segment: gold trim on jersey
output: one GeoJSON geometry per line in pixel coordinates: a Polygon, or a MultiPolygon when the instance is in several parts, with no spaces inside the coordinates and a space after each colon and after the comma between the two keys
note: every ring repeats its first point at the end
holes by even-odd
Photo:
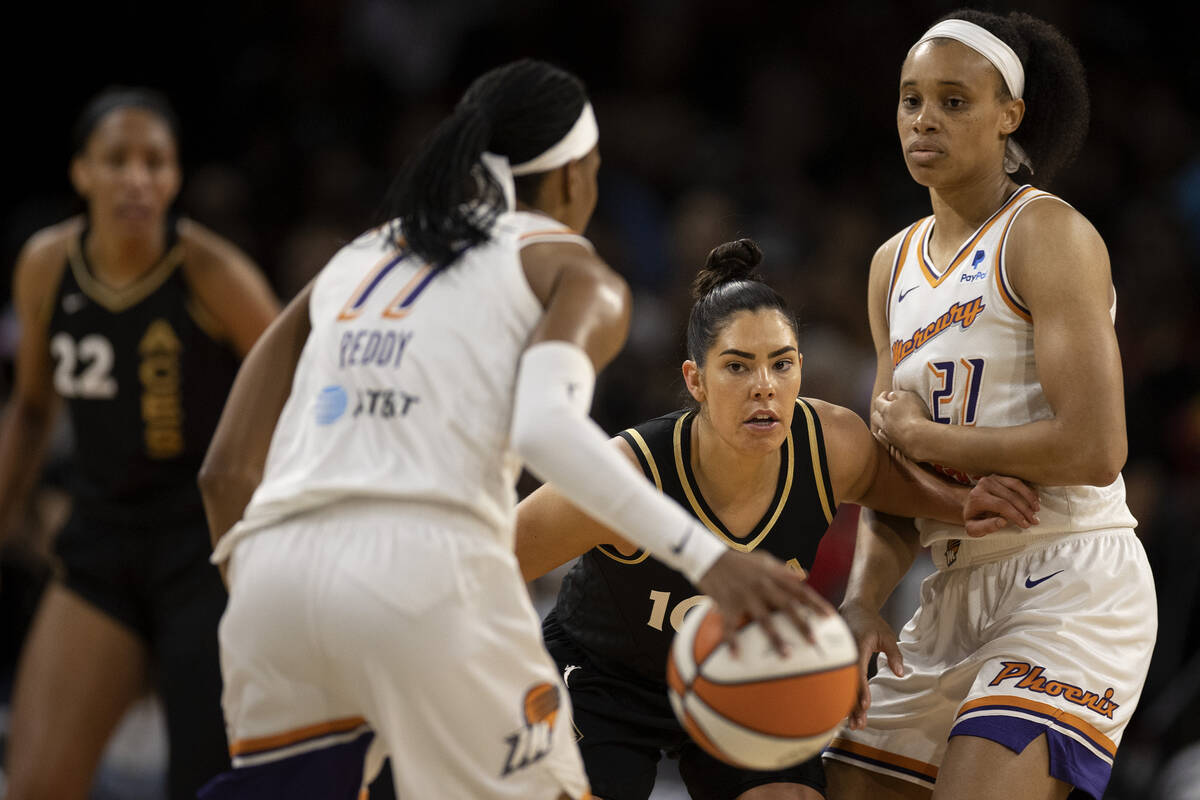
{"type": "MultiPolygon", "coordinates": [[[[651,475],[657,489],[661,493],[663,489],[660,475],[654,458],[647,444],[641,434],[632,427],[624,431],[632,438],[644,457],[650,469],[651,475]]],[[[610,552],[607,548],[611,545],[597,545],[596,549],[610,558],[623,564],[634,565],[643,562],[650,554],[648,550],[641,549],[631,556],[625,556],[617,552],[610,552]]]]}
{"type": "Polygon", "coordinates": [[[740,543],[728,535],[704,511],[697,498],[699,488],[693,489],[682,455],[682,429],[684,421],[694,414],[689,411],[680,416],[675,425],[673,433],[673,444],[675,463],[681,486],[695,515],[706,527],[734,549],[745,552],[754,550],[772,529],[788,500],[794,476],[794,445],[790,426],[787,433],[786,446],[787,470],[784,485],[772,514],[760,532],[750,542],[740,543]]]}
{"type": "Polygon", "coordinates": [[[657,489],[661,492],[663,491],[662,481],[654,458],[647,444],[639,432],[632,428],[625,430],[635,442],[645,458],[648,465],[651,471],[651,476],[657,489]]]}
{"type": "Polygon", "coordinates": [[[119,313],[140,302],[162,286],[183,260],[182,242],[171,247],[158,262],[145,273],[123,287],[117,288],[105,284],[92,274],[83,255],[80,236],[73,236],[68,241],[68,258],[75,278],[82,292],[92,300],[110,312],[119,313]]]}
{"type": "Polygon", "coordinates": [[[810,455],[811,457],[815,482],[822,508],[828,524],[832,522],[834,515],[834,510],[825,488],[825,476],[821,467],[819,449],[817,439],[816,426],[813,413],[806,404],[798,400],[797,404],[804,414],[807,422],[810,455]]]}
{"type": "Polygon", "coordinates": [[[226,337],[220,322],[197,298],[189,295],[185,305],[186,311],[200,329],[213,341],[223,341],[226,337]]]}
{"type": "Polygon", "coordinates": [[[62,280],[66,270],[67,259],[55,259],[57,274],[51,278],[49,286],[36,311],[36,315],[32,321],[33,325],[44,331],[48,330],[54,314],[56,306],[60,301],[59,296],[62,286],[62,280]]]}

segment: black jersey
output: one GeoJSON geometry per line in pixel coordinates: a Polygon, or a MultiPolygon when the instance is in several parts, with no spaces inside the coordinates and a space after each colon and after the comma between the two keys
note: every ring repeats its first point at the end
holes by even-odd
{"type": "Polygon", "coordinates": [[[67,485],[80,511],[118,521],[131,518],[171,520],[203,513],[196,477],[239,363],[234,351],[212,337],[213,322],[192,295],[182,269],[183,250],[172,227],[165,257],[131,285],[116,289],[96,280],[85,259],[82,245],[86,231],[68,242],[67,260],[50,315],[48,338],[56,391],[67,400],[74,441],[67,485]]]}
{"type": "MultiPolygon", "coordinates": [[[[707,505],[696,483],[691,466],[691,426],[696,414],[682,410],[647,422],[619,433],[634,450],[646,476],[665,494],[674,499],[735,550],[749,551],[761,547],[794,568],[810,568],[820,540],[832,520],[837,506],[828,475],[824,443],[819,419],[811,404],[798,399],[789,436],[782,445],[776,492],[762,520],[744,537],[734,537],[707,505]]],[[[641,551],[626,556],[611,546],[601,545],[585,553],[565,576],[555,607],[545,621],[547,632],[559,628],[584,650],[593,664],[613,672],[663,683],[668,648],[686,612],[703,597],[683,575],[641,551]]]]}

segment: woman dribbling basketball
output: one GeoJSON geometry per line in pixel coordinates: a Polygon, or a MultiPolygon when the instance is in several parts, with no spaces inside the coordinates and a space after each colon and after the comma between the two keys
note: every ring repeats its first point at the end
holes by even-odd
{"type": "MultiPolygon", "coordinates": [[[[801,572],[812,564],[818,543],[842,500],[888,509],[917,508],[947,520],[962,521],[966,491],[894,462],[854,412],[816,399],[800,398],[802,356],[798,349],[798,322],[781,296],[753,273],[763,254],[754,242],[744,239],[715,248],[694,284],[695,303],[689,319],[683,377],[696,406],[654,419],[622,432],[613,442],[666,495],[675,499],[734,550],[769,553],[801,572]]],[[[663,752],[679,756],[682,775],[693,797],[718,799],[821,798],[825,779],[816,758],[789,769],[764,772],[731,768],[700,750],[682,731],[668,703],[664,671],[668,647],[686,612],[703,598],[685,577],[584,514],[551,486],[544,486],[518,507],[517,554],[527,581],[583,553],[566,578],[554,608],[544,621],[543,634],[570,690],[580,746],[595,795],[604,800],[643,800],[650,795],[663,752]]],[[[974,497],[1024,526],[1032,509],[1005,505],[987,493],[994,482],[988,479],[974,497]]],[[[1032,505],[1033,494],[1022,486],[1023,502],[1032,505]]]]}

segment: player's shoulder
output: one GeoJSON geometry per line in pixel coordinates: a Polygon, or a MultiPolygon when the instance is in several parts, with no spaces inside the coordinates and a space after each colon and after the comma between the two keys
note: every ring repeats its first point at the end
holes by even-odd
{"type": "Polygon", "coordinates": [[[616,302],[610,303],[612,310],[623,312],[630,304],[631,292],[628,283],[587,245],[582,244],[588,241],[575,234],[567,234],[568,238],[562,240],[542,239],[521,246],[519,250],[521,266],[530,289],[541,304],[546,307],[554,290],[568,282],[577,287],[587,287],[594,296],[614,298],[616,302]]]}
{"type": "Polygon", "coordinates": [[[680,418],[689,413],[687,409],[680,409],[641,422],[625,429],[620,432],[619,437],[624,439],[637,441],[639,439],[652,449],[667,446],[672,446],[675,428],[680,418]]]}
{"type": "Polygon", "coordinates": [[[872,274],[881,273],[890,273],[898,253],[905,242],[909,240],[913,232],[922,220],[917,220],[896,232],[880,245],[873,254],[871,261],[871,268],[872,274]]]}
{"type": "Polygon", "coordinates": [[[86,224],[84,217],[81,215],[72,217],[41,229],[31,235],[24,244],[20,253],[18,263],[33,262],[39,265],[45,265],[51,262],[65,261],[69,244],[83,233],[86,224]]]}
{"type": "Polygon", "coordinates": [[[527,264],[531,261],[545,261],[576,265],[586,269],[608,268],[606,264],[597,254],[591,241],[562,222],[544,214],[520,211],[506,213],[496,222],[495,236],[514,242],[523,262],[527,264]]]}
{"type": "Polygon", "coordinates": [[[1020,243],[1024,241],[1041,242],[1057,240],[1063,238],[1099,238],[1099,233],[1085,215],[1061,198],[1048,192],[1039,191],[1027,198],[1020,208],[1009,235],[1010,242],[1020,243]]]}
{"type": "Polygon", "coordinates": [[[904,243],[911,240],[916,227],[930,217],[922,217],[916,221],[909,223],[893,234],[876,249],[875,254],[871,259],[872,267],[877,263],[886,265],[888,269],[892,269],[892,264],[904,243]]]}
{"type": "Polygon", "coordinates": [[[192,270],[220,270],[230,268],[240,268],[252,264],[248,256],[234,243],[200,223],[188,218],[180,218],[175,226],[179,242],[183,249],[184,263],[192,270]]]}
{"type": "Polygon", "coordinates": [[[13,279],[18,301],[23,297],[33,299],[57,287],[68,260],[68,249],[82,234],[86,226],[85,217],[79,215],[40,229],[27,239],[18,255],[13,279]]]}
{"type": "Polygon", "coordinates": [[[1020,290],[1031,276],[1027,272],[1038,273],[1042,263],[1055,264],[1054,274],[1060,279],[1067,273],[1080,275],[1093,273],[1107,281],[1108,263],[1107,248],[1099,232],[1085,215],[1055,195],[1041,192],[1030,199],[1013,221],[1005,243],[1005,267],[1020,290]]]}
{"type": "Polygon", "coordinates": [[[798,405],[794,417],[793,428],[807,424],[807,416],[803,410],[804,404],[811,408],[825,435],[835,434],[839,432],[860,427],[865,424],[860,416],[854,410],[814,397],[800,397],[798,401],[798,405]]]}

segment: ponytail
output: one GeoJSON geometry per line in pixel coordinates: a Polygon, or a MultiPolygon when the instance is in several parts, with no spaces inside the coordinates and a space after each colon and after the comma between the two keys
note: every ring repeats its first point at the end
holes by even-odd
{"type": "Polygon", "coordinates": [[[1075,48],[1053,25],[1023,12],[1012,12],[1005,16],[969,9],[963,9],[947,15],[941,19],[962,19],[984,28],[1008,44],[1021,61],[1025,76],[1024,98],[1026,109],[1024,119],[1014,135],[1029,156],[1033,169],[1022,167],[1013,177],[1020,182],[1033,182],[1045,188],[1071,162],[1081,149],[1089,126],[1090,100],[1083,66],[1075,48]]]}
{"type": "MultiPolygon", "coordinates": [[[[543,152],[566,135],[580,115],[587,100],[583,83],[572,74],[544,62],[525,59],[496,68],[476,79],[456,107],[404,164],[393,186],[388,201],[389,234],[398,248],[411,251],[439,269],[451,265],[468,249],[488,240],[497,217],[507,210],[504,189],[480,161],[485,151],[507,157],[511,163],[521,163],[543,152]]],[[[526,199],[531,188],[536,189],[544,175],[538,173],[517,179],[517,197],[526,199]]]]}
{"type": "Polygon", "coordinates": [[[695,301],[689,316],[687,335],[688,358],[702,368],[708,351],[731,316],[740,311],[755,311],[766,308],[776,310],[786,318],[799,339],[799,324],[783,297],[764,281],[756,269],[764,257],[760,248],[753,240],[745,238],[722,244],[710,251],[705,264],[693,282],[692,291],[695,301]]]}
{"type": "Polygon", "coordinates": [[[398,247],[415,252],[431,264],[444,267],[454,262],[466,250],[488,239],[491,227],[504,205],[502,189],[488,171],[480,167],[480,158],[490,142],[492,125],[486,111],[476,104],[463,102],[440,124],[402,168],[392,193],[393,236],[398,247]]]}

